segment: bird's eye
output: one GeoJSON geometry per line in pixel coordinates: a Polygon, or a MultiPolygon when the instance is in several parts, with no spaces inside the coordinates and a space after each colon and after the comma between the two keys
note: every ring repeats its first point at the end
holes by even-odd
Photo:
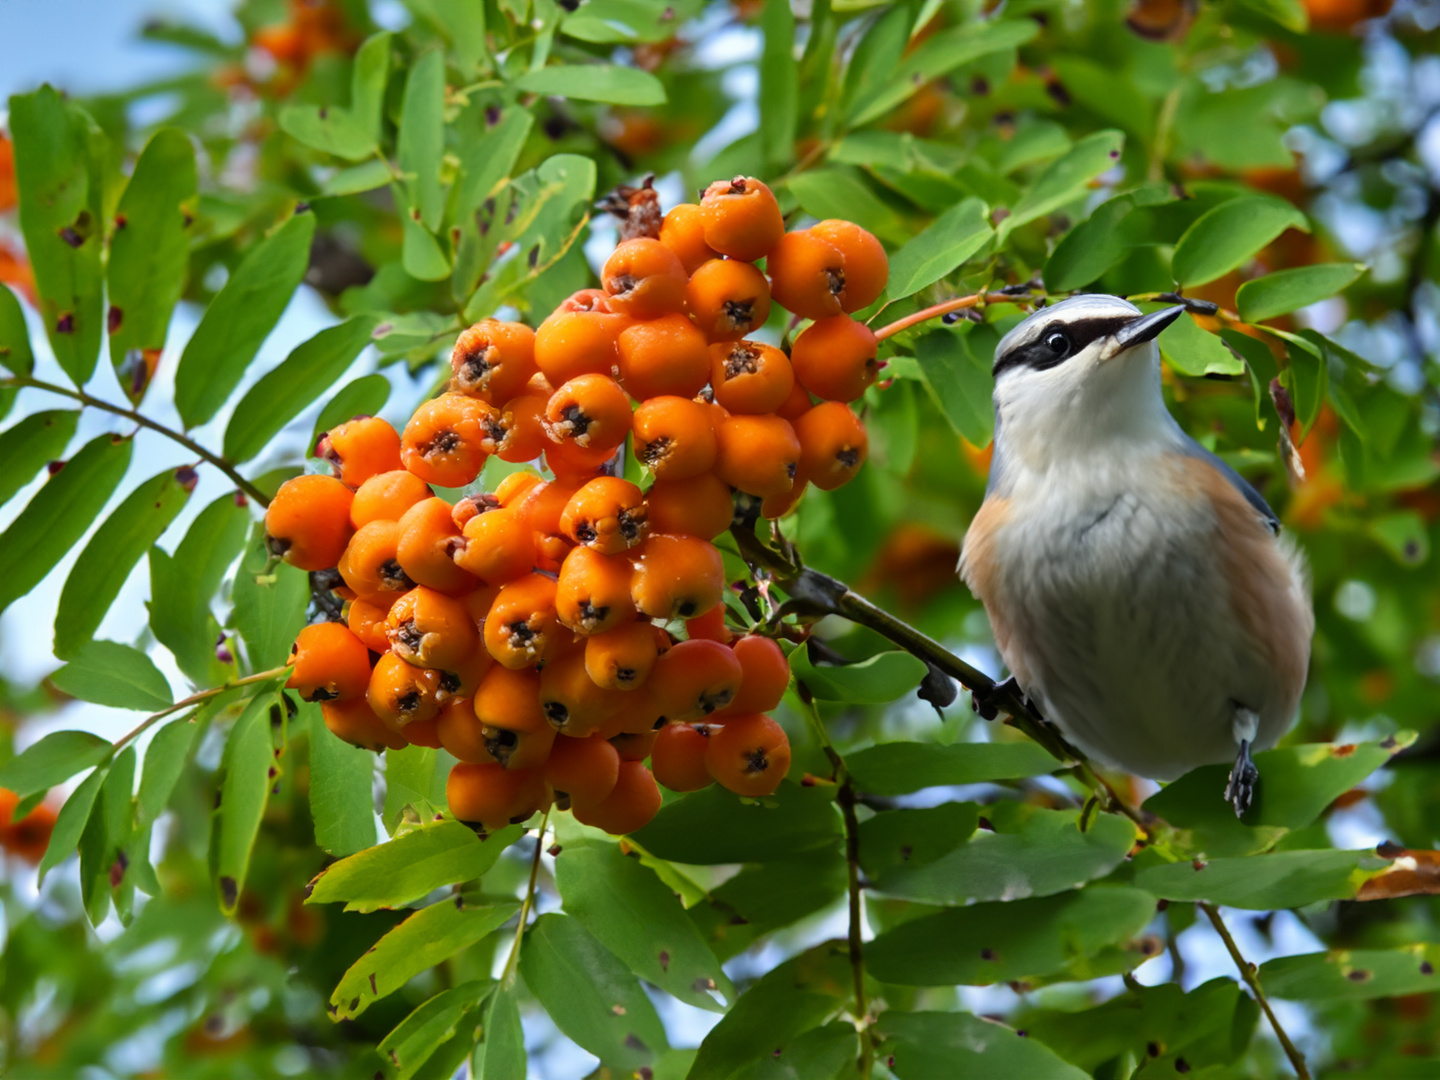
{"type": "Polygon", "coordinates": [[[1046,336],[1045,344],[1048,349],[1057,356],[1062,356],[1070,351],[1070,342],[1067,336],[1061,331],[1053,331],[1046,336]]]}

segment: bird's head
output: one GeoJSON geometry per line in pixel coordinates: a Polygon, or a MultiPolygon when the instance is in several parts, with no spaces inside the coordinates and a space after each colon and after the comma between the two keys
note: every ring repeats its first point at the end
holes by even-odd
{"type": "Polygon", "coordinates": [[[1157,336],[1186,310],[1181,305],[1146,314],[1123,298],[1102,294],[1082,294],[1036,311],[1004,336],[996,348],[994,362],[997,452],[1027,461],[1034,468],[1044,468],[1049,461],[1076,457],[1104,444],[1165,437],[1177,429],[1164,404],[1160,384],[1157,336]]]}

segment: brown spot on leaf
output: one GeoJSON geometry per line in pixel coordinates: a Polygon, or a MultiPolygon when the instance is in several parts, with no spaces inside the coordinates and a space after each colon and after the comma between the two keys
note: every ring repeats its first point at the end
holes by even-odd
{"type": "Polygon", "coordinates": [[[1341,758],[1351,756],[1357,748],[1355,744],[1341,744],[1332,747],[1331,752],[1334,757],[1341,758]]]}
{"type": "Polygon", "coordinates": [[[668,968],[670,960],[670,955],[667,951],[662,949],[659,953],[658,957],[662,972],[668,972],[668,968]]]}
{"type": "Polygon", "coordinates": [[[219,880],[223,903],[228,908],[234,908],[238,898],[238,886],[236,880],[229,876],[222,876],[219,880]]]}
{"type": "Polygon", "coordinates": [[[1356,968],[1347,972],[1345,976],[1347,980],[1356,983],[1364,983],[1370,981],[1374,974],[1368,970],[1356,968]]]}
{"type": "Polygon", "coordinates": [[[123,310],[117,306],[112,304],[108,310],[107,319],[107,329],[110,334],[114,334],[120,329],[123,322],[123,310]]]}
{"type": "Polygon", "coordinates": [[[376,977],[374,973],[369,974],[369,981],[372,993],[372,995],[378,995],[377,985],[376,984],[376,977]]]}

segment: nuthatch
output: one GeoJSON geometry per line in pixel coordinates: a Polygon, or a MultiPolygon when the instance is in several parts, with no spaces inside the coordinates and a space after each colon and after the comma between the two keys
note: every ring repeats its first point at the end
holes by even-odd
{"type": "Polygon", "coordinates": [[[995,444],[986,497],[965,538],[959,572],[989,614],[999,649],[1018,688],[1090,758],[1156,779],[1170,780],[1198,765],[1234,760],[1225,795],[1240,816],[1250,804],[1258,774],[1250,751],[1273,746],[1294,721],[1306,678],[1314,621],[1305,566],[1294,545],[1280,539],[1278,519],[1260,495],[1236,472],[1184,433],[1163,402],[1156,337],[1186,310],[1176,305],[1147,315],[1120,297],[1092,294],[1074,297],[1030,315],[1000,340],[994,359],[995,444]]]}

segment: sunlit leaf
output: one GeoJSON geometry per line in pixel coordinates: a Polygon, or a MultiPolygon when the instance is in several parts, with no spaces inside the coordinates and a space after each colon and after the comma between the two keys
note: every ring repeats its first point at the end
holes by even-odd
{"type": "Polygon", "coordinates": [[[29,375],[33,369],[34,358],[22,307],[13,290],[8,285],[0,284],[0,365],[16,375],[29,375]]]}
{"type": "Polygon", "coordinates": [[[586,101],[597,101],[615,105],[638,106],[661,105],[667,100],[663,83],[653,75],[639,69],[599,64],[549,66],[528,72],[516,79],[511,85],[518,91],[586,101]]]}
{"type": "Polygon", "coordinates": [[[1364,265],[1351,263],[1326,263],[1283,270],[1245,282],[1237,291],[1236,300],[1239,315],[1247,322],[1258,322],[1291,312],[1336,294],[1354,282],[1365,269],[1364,265]]]}
{"type": "Polygon", "coordinates": [[[230,731],[223,757],[218,821],[214,836],[215,851],[213,857],[220,905],[227,914],[234,912],[246,879],[252,851],[272,786],[278,776],[278,764],[273,752],[270,711],[277,701],[273,695],[261,693],[251,700],[230,731]]]}
{"type": "Polygon", "coordinates": [[[986,218],[986,207],[979,199],[963,199],[938,217],[934,222],[897,252],[891,260],[887,295],[897,298],[909,296],[939,281],[981,250],[993,235],[986,218]]]}
{"type": "Polygon", "coordinates": [[[1060,208],[1083,194],[1091,180],[1112,168],[1119,162],[1125,136],[1117,131],[1100,131],[1081,139],[1064,155],[1046,167],[999,225],[997,235],[1002,242],[1014,229],[1060,208]]]}
{"type": "Polygon", "coordinates": [[[399,1080],[409,1080],[440,1046],[454,1036],[466,1015],[481,1005],[491,984],[479,981],[472,981],[438,993],[416,1008],[377,1045],[376,1051],[391,1064],[393,1071],[385,1074],[399,1080]]]}
{"type": "Polygon", "coordinates": [[[854,703],[884,703],[893,701],[917,689],[927,672],[924,663],[910,653],[898,650],[883,652],[853,664],[839,665],[816,665],[810,662],[807,649],[797,649],[790,657],[791,667],[796,679],[804,683],[816,698],[854,703]]]}
{"type": "Polygon", "coordinates": [[[999,743],[960,743],[944,745],[905,741],[897,741],[878,745],[846,755],[847,767],[855,783],[864,792],[884,796],[900,795],[930,787],[1009,780],[1044,775],[1060,767],[1060,763],[1035,743],[1027,741],[999,743]]]}
{"type": "Polygon", "coordinates": [[[1338,950],[1277,958],[1261,964],[1259,976],[1268,995],[1284,999],[1310,1001],[1362,1000],[1418,994],[1434,994],[1440,975],[1440,945],[1418,943],[1395,949],[1338,950]]]}
{"type": "Polygon", "coordinates": [[[108,773],[108,769],[102,765],[87,775],[69,796],[60,810],[45,853],[38,867],[39,880],[42,884],[48,872],[63,861],[76,850],[99,793],[108,773]]]}
{"type": "Polygon", "coordinates": [[[252,540],[235,575],[232,597],[231,623],[243,640],[250,667],[256,671],[270,669],[283,663],[291,650],[296,635],[305,622],[305,615],[310,596],[308,574],[269,556],[257,526],[252,532],[252,540]]]}
{"type": "Polygon", "coordinates": [[[0,788],[8,789],[21,798],[49,789],[85,769],[97,765],[109,755],[112,744],[89,732],[65,730],[46,735],[0,767],[0,788]]]}
{"type": "Polygon", "coordinates": [[[1021,1037],[1018,1031],[999,1022],[960,1012],[939,1013],[890,1011],[883,1015],[877,1027],[884,1050],[894,1061],[893,1071],[898,1080],[987,1080],[1000,1076],[1025,1077],[1029,1080],[1085,1080],[1088,1074],[1068,1064],[1037,1040],[1021,1037]]]}
{"type": "Polygon", "coordinates": [[[1354,898],[1363,882],[1386,864],[1366,851],[1300,850],[1275,852],[1261,856],[1219,858],[1152,866],[1139,871],[1134,878],[1137,886],[1172,901],[1201,900],[1232,907],[1254,910],[1269,910],[1300,907],[1320,901],[1354,898]]]}
{"type": "Polygon", "coordinates": [[[1309,231],[1309,225],[1304,215],[1290,203],[1270,196],[1250,195],[1230,200],[1208,211],[1189,227],[1176,245],[1172,262],[1175,278],[1183,286],[1201,285],[1225,274],[1244,263],[1288,228],[1309,231]]]}
{"type": "Polygon", "coordinates": [[[97,704],[137,710],[159,710],[174,703],[167,682],[148,656],[134,648],[111,641],[97,640],[82,645],[68,663],[53,674],[49,679],[57,688],[77,698],[97,704]]]}
{"type": "Polygon", "coordinates": [[[75,432],[80,413],[71,411],[55,410],[33,413],[19,420],[0,434],[0,460],[6,464],[0,472],[0,506],[5,503],[34,478],[49,461],[61,459],[65,449],[75,432]]]}
{"type": "Polygon", "coordinates": [[[350,855],[373,846],[377,841],[373,789],[376,756],[371,752],[344,742],[326,728],[318,706],[304,705],[301,710],[308,714],[310,779],[309,798],[317,845],[330,854],[339,857],[350,855]]]}

